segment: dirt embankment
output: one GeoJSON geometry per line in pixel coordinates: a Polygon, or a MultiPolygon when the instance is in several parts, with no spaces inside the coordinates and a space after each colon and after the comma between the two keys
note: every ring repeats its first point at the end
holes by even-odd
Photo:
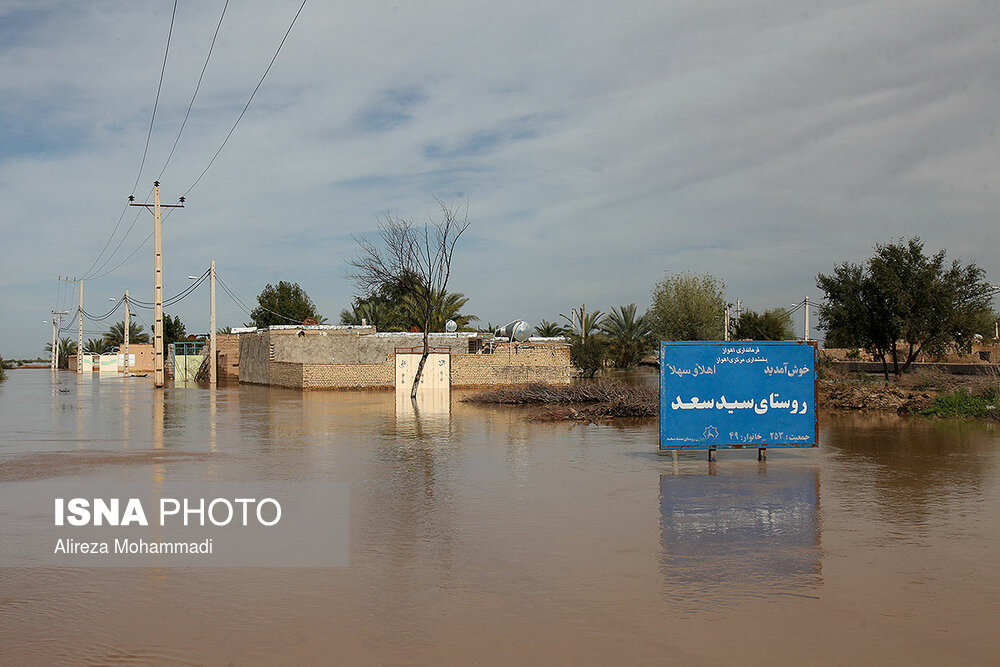
{"type": "Polygon", "coordinates": [[[858,411],[896,412],[901,414],[916,413],[929,407],[938,392],[927,390],[921,391],[884,383],[821,380],[817,387],[817,400],[819,409],[833,412],[858,411]]]}
{"type": "MultiPolygon", "coordinates": [[[[527,418],[534,421],[559,421],[566,420],[596,422],[620,419],[646,419],[658,416],[659,400],[658,387],[641,386],[614,380],[600,380],[593,382],[565,385],[535,384],[499,387],[475,394],[463,400],[475,403],[532,406],[538,408],[528,413],[527,418]]],[[[824,372],[817,384],[817,409],[826,412],[866,411],[905,414],[926,413],[933,406],[937,397],[961,390],[970,395],[980,395],[989,390],[1000,393],[1000,377],[987,372],[977,375],[953,375],[942,371],[923,370],[910,373],[886,383],[882,378],[859,374],[824,372]]]]}

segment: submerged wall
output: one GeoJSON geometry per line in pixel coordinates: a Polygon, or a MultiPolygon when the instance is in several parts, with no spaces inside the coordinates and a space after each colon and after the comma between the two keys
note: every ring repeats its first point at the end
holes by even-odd
{"type": "MultiPolygon", "coordinates": [[[[331,327],[317,326],[271,328],[267,330],[239,334],[238,375],[240,382],[309,389],[392,388],[396,382],[396,350],[419,349],[422,345],[422,334],[404,333],[375,333],[372,327],[331,327]]],[[[569,346],[564,342],[534,342],[497,346],[491,354],[470,354],[469,350],[483,344],[477,334],[456,333],[452,334],[431,334],[431,348],[450,355],[450,383],[454,388],[535,382],[567,384],[573,375],[569,346]]]]}

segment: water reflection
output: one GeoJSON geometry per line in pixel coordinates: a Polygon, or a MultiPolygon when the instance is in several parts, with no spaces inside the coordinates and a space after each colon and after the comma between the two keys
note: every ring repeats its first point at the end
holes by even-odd
{"type": "Polygon", "coordinates": [[[882,520],[894,527],[904,529],[901,534],[910,537],[919,536],[936,523],[944,522],[957,503],[980,496],[995,476],[996,427],[992,423],[958,420],[901,419],[893,415],[853,415],[836,420],[836,429],[824,424],[823,437],[844,469],[849,486],[845,506],[846,512],[870,514],[873,506],[882,520]]]}
{"type": "Polygon", "coordinates": [[[689,609],[710,610],[723,599],[732,600],[733,596],[807,595],[820,584],[821,562],[819,508],[820,487],[818,467],[791,464],[773,465],[728,461],[725,467],[713,465],[701,474],[666,474],[660,476],[662,568],[665,578],[665,594],[689,609]]]}
{"type": "Polygon", "coordinates": [[[420,389],[414,402],[408,392],[395,392],[396,431],[398,435],[416,438],[447,438],[451,433],[451,396],[448,387],[441,389],[420,389]]]}

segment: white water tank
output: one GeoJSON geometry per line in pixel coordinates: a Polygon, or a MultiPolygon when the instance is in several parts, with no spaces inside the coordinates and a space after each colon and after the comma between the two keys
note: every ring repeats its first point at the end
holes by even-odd
{"type": "Polygon", "coordinates": [[[497,337],[501,337],[520,342],[526,342],[530,336],[531,326],[526,322],[522,320],[514,320],[496,331],[494,335],[497,337]]]}

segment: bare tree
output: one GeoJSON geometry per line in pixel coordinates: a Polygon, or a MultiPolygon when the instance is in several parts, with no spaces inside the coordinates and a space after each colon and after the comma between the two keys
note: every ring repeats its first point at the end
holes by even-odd
{"type": "Polygon", "coordinates": [[[441,220],[431,219],[422,226],[388,211],[379,220],[377,241],[354,236],[359,248],[357,256],[349,263],[352,268],[349,275],[362,295],[367,298],[379,295],[394,294],[411,295],[424,319],[423,334],[423,350],[411,391],[411,398],[416,399],[418,385],[430,350],[429,337],[432,315],[445,297],[456,243],[469,226],[468,203],[457,208],[435,197],[440,208],[441,220]]]}

